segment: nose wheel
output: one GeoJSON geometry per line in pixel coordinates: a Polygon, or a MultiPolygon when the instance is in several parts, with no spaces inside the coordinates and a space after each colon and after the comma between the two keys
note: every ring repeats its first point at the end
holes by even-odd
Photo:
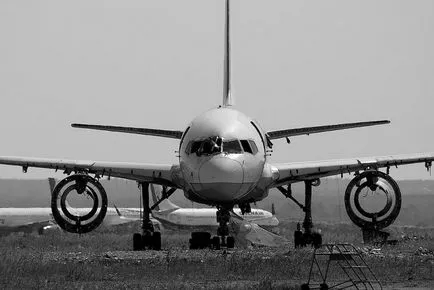
{"type": "Polygon", "coordinates": [[[229,248],[234,248],[235,241],[234,237],[230,236],[229,235],[229,229],[228,225],[230,218],[230,213],[229,209],[225,208],[218,208],[216,215],[219,226],[217,230],[217,237],[213,238],[215,242],[217,242],[217,238],[220,242],[220,246],[226,247],[229,248]]]}
{"type": "Polygon", "coordinates": [[[217,236],[211,237],[210,233],[206,232],[193,232],[189,241],[189,245],[190,249],[196,249],[211,248],[217,250],[221,249],[222,247],[227,248],[234,248],[235,244],[235,240],[233,236],[229,236],[229,229],[228,225],[230,218],[230,210],[226,208],[218,208],[216,215],[219,225],[217,231],[217,236]]]}

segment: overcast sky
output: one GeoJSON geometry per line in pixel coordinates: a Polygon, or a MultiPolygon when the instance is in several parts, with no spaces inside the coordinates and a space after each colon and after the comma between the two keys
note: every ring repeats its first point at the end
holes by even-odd
{"type": "MultiPolygon", "coordinates": [[[[175,163],[178,141],[153,137],[72,129],[69,124],[76,122],[183,130],[194,117],[206,110],[221,104],[223,72],[223,38],[224,0],[96,1],[28,1],[2,0],[0,4],[0,130],[1,134],[0,155],[156,163],[175,163]]],[[[391,119],[391,125],[297,137],[289,145],[283,140],[275,142],[273,162],[305,161],[434,151],[434,1],[366,1],[339,1],[233,0],[231,4],[232,62],[232,82],[236,108],[257,120],[267,130],[381,119],[391,119]]],[[[23,175],[20,168],[0,166],[0,177],[37,178],[53,175],[51,171],[30,169],[28,175],[23,175]]],[[[433,179],[425,170],[423,164],[391,170],[392,177],[433,179]]]]}

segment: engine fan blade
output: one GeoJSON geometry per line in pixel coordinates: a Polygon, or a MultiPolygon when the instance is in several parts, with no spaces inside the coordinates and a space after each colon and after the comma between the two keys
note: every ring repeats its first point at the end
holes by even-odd
{"type": "Polygon", "coordinates": [[[231,216],[229,224],[230,231],[234,233],[234,236],[238,243],[245,246],[248,244],[247,241],[255,245],[258,245],[272,247],[281,247],[289,244],[290,243],[287,239],[283,237],[270,232],[266,230],[254,223],[248,221],[231,211],[231,216]]]}

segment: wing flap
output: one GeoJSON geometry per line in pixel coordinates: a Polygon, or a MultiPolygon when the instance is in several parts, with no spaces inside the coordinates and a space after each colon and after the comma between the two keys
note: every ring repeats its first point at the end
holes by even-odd
{"type": "Polygon", "coordinates": [[[300,135],[306,135],[331,131],[343,130],[346,129],[363,127],[387,124],[391,122],[387,120],[381,120],[379,121],[358,122],[354,123],[346,123],[331,125],[308,127],[289,129],[273,131],[268,132],[267,135],[271,140],[276,139],[295,136],[300,135]]]}
{"type": "Polygon", "coordinates": [[[349,173],[370,168],[376,169],[409,164],[422,163],[429,163],[434,161],[434,153],[419,153],[421,154],[398,155],[352,159],[334,160],[307,162],[299,162],[283,164],[278,164],[272,165],[278,170],[279,177],[273,185],[274,187],[305,180],[310,180],[330,176],[349,173]]]}
{"type": "Polygon", "coordinates": [[[70,127],[77,128],[107,131],[124,133],[133,134],[147,135],[161,137],[177,139],[181,139],[183,133],[182,131],[172,130],[153,129],[149,128],[122,127],[120,126],[99,125],[85,124],[81,124],[73,123],[70,127]]]}

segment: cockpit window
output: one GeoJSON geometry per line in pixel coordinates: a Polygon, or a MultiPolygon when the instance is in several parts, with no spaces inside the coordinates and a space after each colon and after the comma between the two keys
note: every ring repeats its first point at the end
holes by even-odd
{"type": "Polygon", "coordinates": [[[254,141],[252,140],[240,140],[242,147],[244,151],[245,152],[250,153],[254,155],[258,152],[258,149],[254,141]]]}
{"type": "Polygon", "coordinates": [[[223,144],[223,152],[230,154],[233,153],[242,153],[242,150],[240,144],[238,140],[232,140],[228,141],[224,141],[223,144]]]}
{"type": "Polygon", "coordinates": [[[189,154],[195,153],[199,156],[204,155],[209,155],[219,153],[221,152],[222,139],[219,137],[211,137],[204,140],[198,141],[193,141],[187,146],[186,151],[189,154]]]}
{"type": "Polygon", "coordinates": [[[251,153],[252,153],[252,150],[248,141],[249,140],[240,140],[241,144],[243,148],[244,152],[251,153]]]}
{"type": "Polygon", "coordinates": [[[258,154],[258,149],[254,141],[252,140],[248,140],[248,144],[249,143],[252,150],[252,154],[255,155],[257,152],[258,154]]]}
{"type": "Polygon", "coordinates": [[[202,141],[193,141],[191,144],[190,148],[190,152],[188,153],[196,153],[199,149],[201,145],[202,141]]]}
{"type": "Polygon", "coordinates": [[[195,153],[197,156],[217,154],[223,152],[227,154],[240,154],[244,152],[249,153],[255,155],[258,151],[256,144],[253,140],[227,140],[223,141],[222,137],[214,136],[215,137],[210,137],[203,140],[191,141],[188,145],[185,150],[187,154],[191,154],[195,153]]]}

